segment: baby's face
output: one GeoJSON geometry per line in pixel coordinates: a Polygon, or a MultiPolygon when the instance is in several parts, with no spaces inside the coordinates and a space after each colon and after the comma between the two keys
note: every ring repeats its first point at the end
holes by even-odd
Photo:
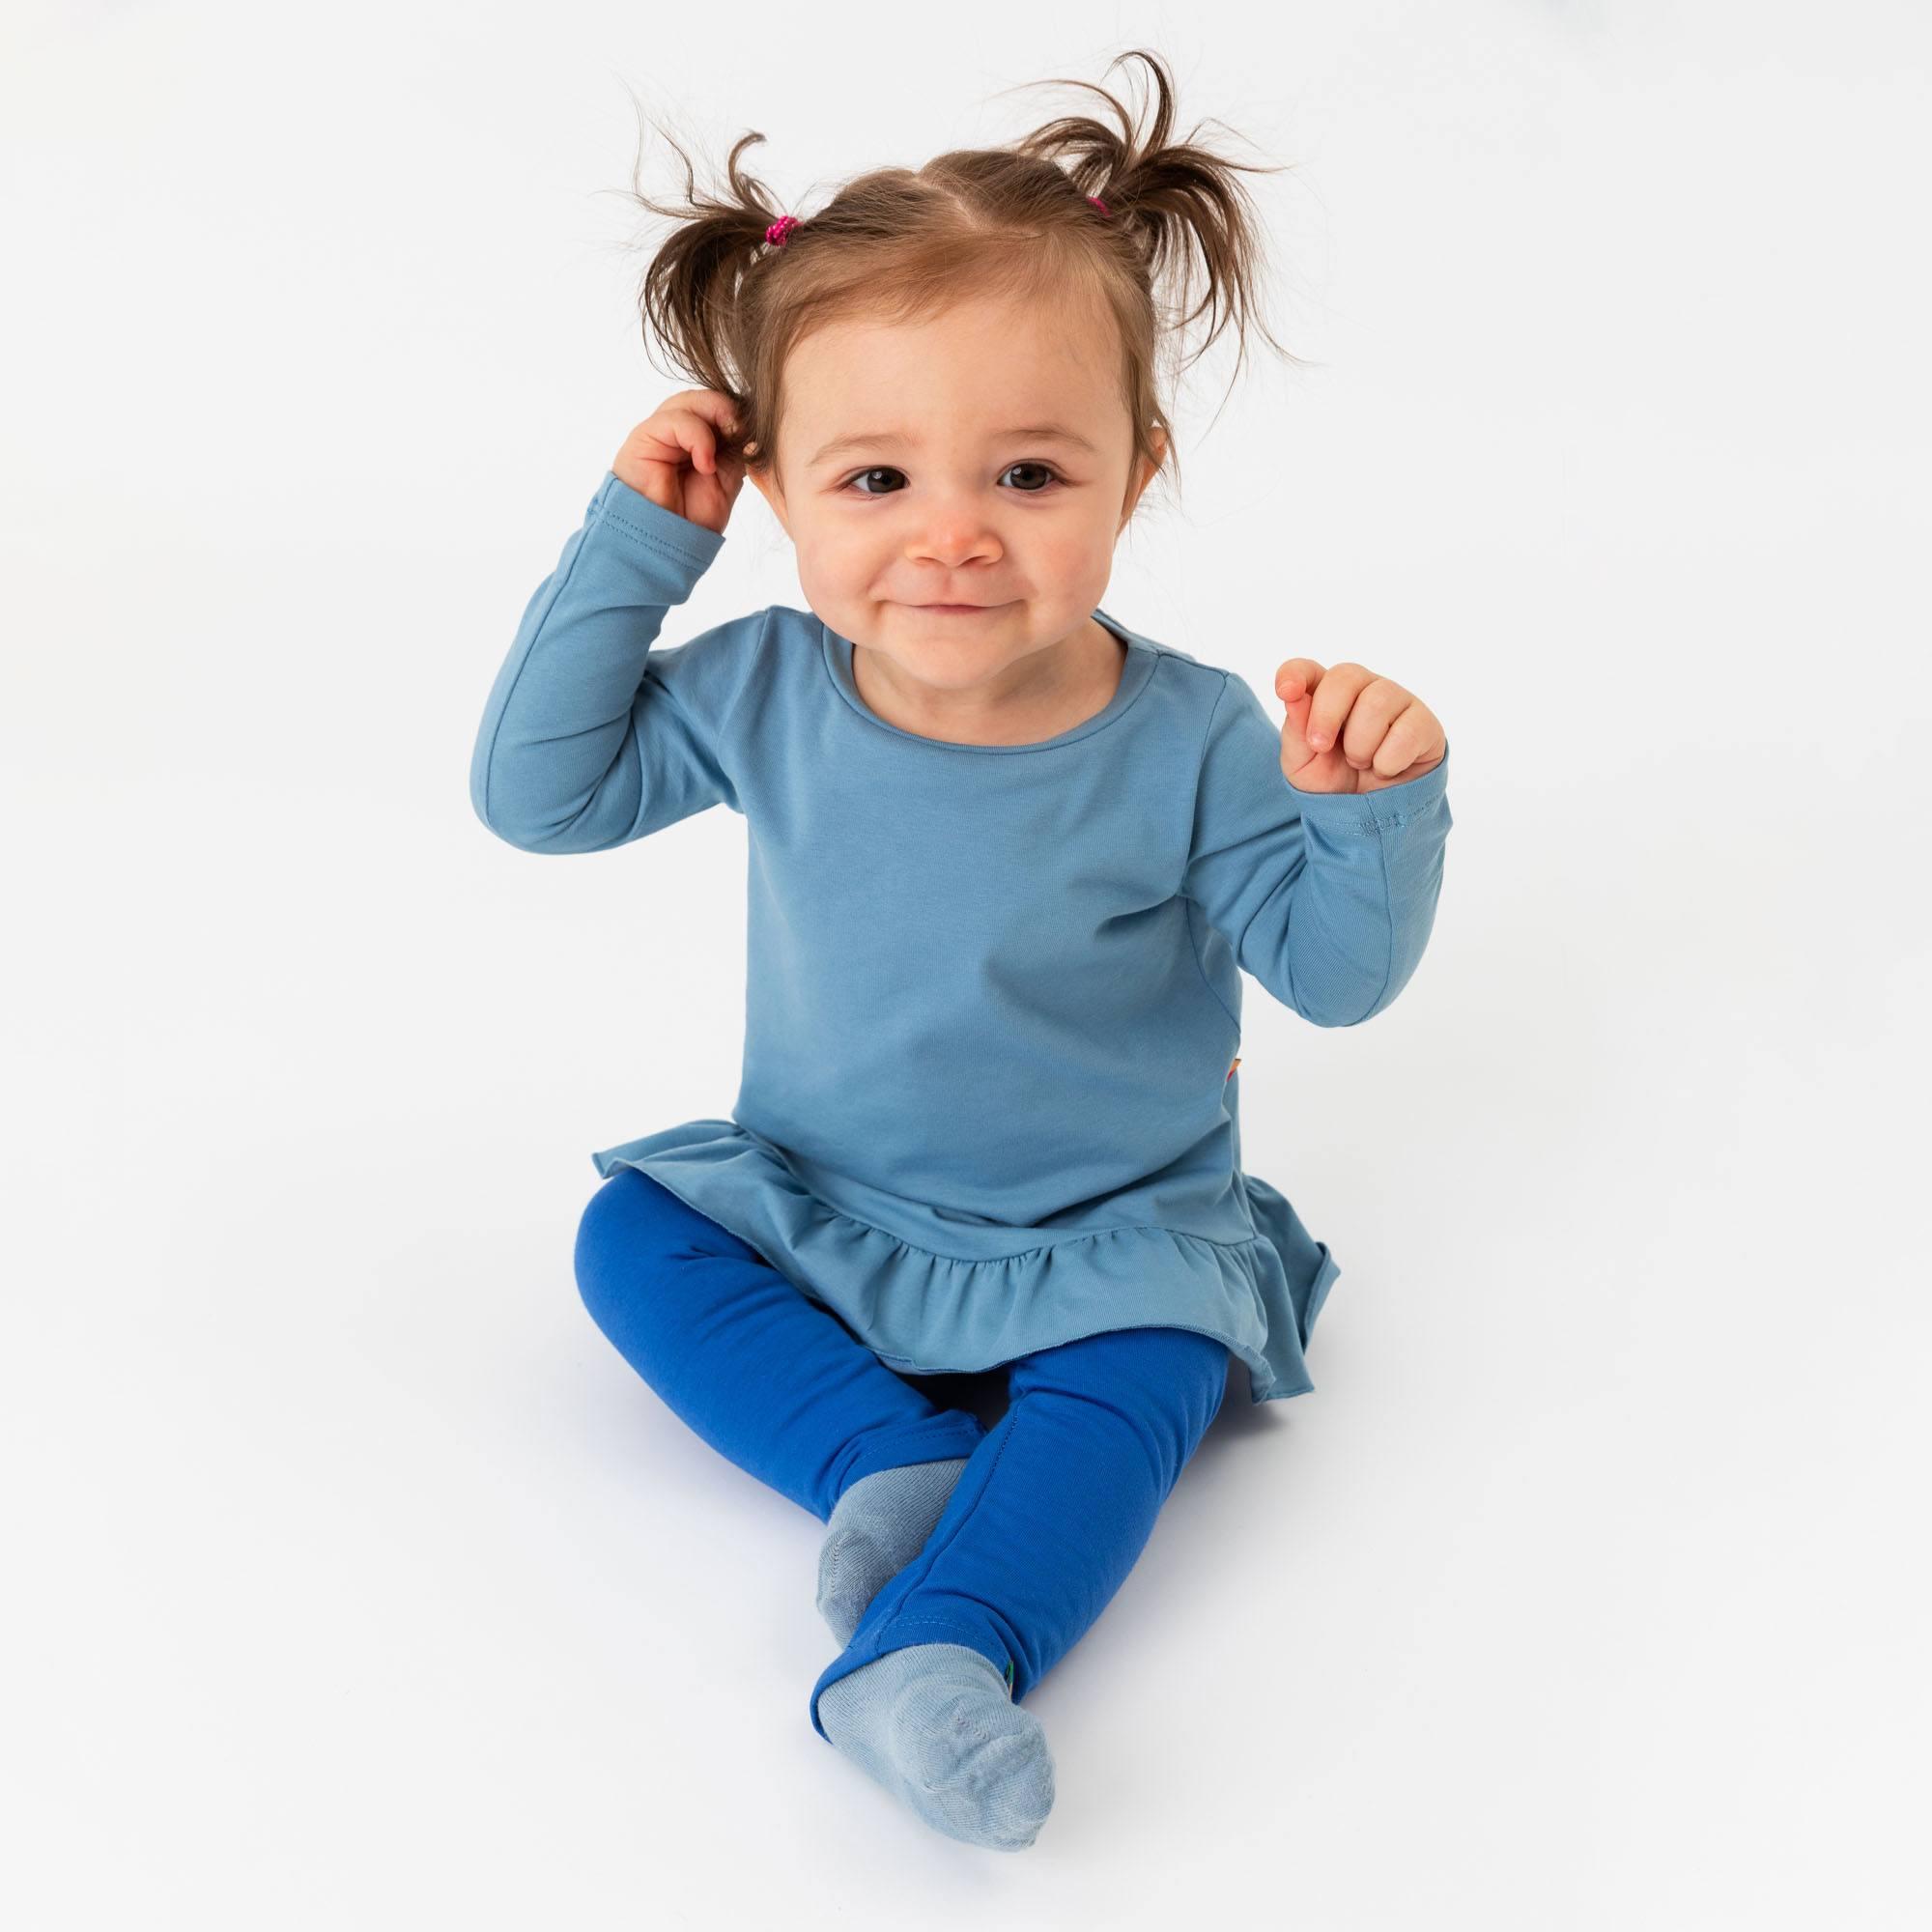
{"type": "Polygon", "coordinates": [[[778,453],[786,482],[781,494],[768,471],[752,471],[795,545],[802,586],[810,608],[837,633],[882,655],[934,694],[983,687],[1020,660],[1083,633],[1108,583],[1115,543],[1153,468],[1135,456],[1113,327],[1102,319],[978,300],[919,324],[839,321],[811,332],[789,356],[778,453]]]}

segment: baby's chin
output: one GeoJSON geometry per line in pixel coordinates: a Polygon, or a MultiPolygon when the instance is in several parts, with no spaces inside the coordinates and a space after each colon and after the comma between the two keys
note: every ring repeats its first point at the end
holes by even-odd
{"type": "Polygon", "coordinates": [[[1057,633],[1040,631],[1027,604],[1017,603],[980,614],[955,614],[908,607],[891,609],[867,624],[865,635],[852,635],[854,643],[888,658],[935,686],[971,686],[1057,642],[1057,633]]]}

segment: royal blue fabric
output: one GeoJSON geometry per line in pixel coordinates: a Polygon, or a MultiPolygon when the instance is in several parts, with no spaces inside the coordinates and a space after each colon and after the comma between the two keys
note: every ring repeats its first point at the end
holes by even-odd
{"type": "Polygon", "coordinates": [[[739,1466],[826,1521],[847,1486],[882,1468],[958,1456],[970,1458],[944,1514],[920,1554],[875,1596],[848,1645],[813,1685],[809,1710],[819,1735],[818,1697],[832,1683],[893,1650],[926,1643],[960,1643],[989,1658],[1019,1701],[1095,1621],[1140,1556],[1160,1509],[1220,1407],[1231,1351],[1198,1331],[1153,1326],[1099,1332],[1009,1362],[1007,1411],[989,1431],[972,1414],[936,1406],[733,1233],[705,1217],[639,1168],[619,1167],[593,1195],[579,1225],[574,1265],[589,1314],[633,1367],[690,1428],[739,1466]]]}

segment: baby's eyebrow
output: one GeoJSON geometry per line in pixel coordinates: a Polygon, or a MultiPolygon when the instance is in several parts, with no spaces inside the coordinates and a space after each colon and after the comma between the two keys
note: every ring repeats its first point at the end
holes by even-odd
{"type": "MultiPolygon", "coordinates": [[[[1096,445],[1089,439],[1062,425],[1047,423],[1000,429],[989,433],[990,440],[1003,440],[1024,439],[1036,440],[1055,440],[1077,447],[1091,454],[1097,453],[1096,445]]],[[[905,445],[910,440],[903,433],[893,431],[868,431],[848,434],[836,438],[821,447],[810,460],[814,466],[835,454],[869,447],[905,445]]]]}

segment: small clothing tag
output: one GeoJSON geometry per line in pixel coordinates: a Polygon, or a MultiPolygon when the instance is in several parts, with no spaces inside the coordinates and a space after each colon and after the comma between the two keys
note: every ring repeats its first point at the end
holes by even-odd
{"type": "Polygon", "coordinates": [[[1232,1078],[1236,1070],[1240,1064],[1240,1057],[1236,1056],[1231,1065],[1224,1079],[1232,1078]]]}

